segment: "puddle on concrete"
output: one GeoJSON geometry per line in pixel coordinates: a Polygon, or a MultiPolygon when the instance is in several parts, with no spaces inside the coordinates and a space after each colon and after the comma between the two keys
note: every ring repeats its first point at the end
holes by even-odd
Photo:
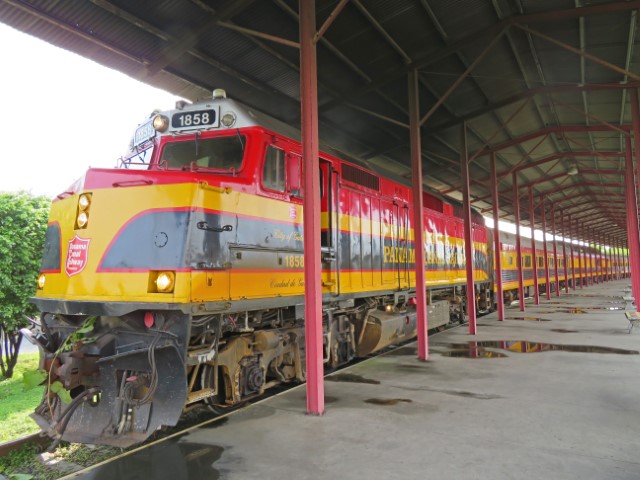
{"type": "Polygon", "coordinates": [[[640,354],[638,351],[599,346],[577,345],[570,345],[543,343],[523,341],[477,341],[479,342],[436,344],[449,350],[441,354],[447,356],[453,356],[473,358],[481,358],[482,353],[495,354],[496,352],[485,351],[484,348],[490,348],[504,350],[515,353],[534,353],[546,351],[559,351],[583,353],[590,353],[634,355],[640,354]]]}
{"type": "Polygon", "coordinates": [[[579,308],[561,308],[557,311],[561,313],[578,314],[585,314],[600,310],[601,311],[614,311],[623,310],[626,308],[622,305],[612,305],[610,306],[591,306],[579,308]]]}
{"type": "Polygon", "coordinates": [[[366,403],[376,405],[382,405],[384,406],[395,405],[399,403],[412,403],[412,400],[408,399],[398,398],[389,399],[377,398],[370,398],[363,401],[366,403]]]}
{"type": "Polygon", "coordinates": [[[213,464],[220,459],[225,449],[220,446],[181,442],[174,440],[163,442],[105,464],[89,472],[82,478],[95,480],[125,478],[145,478],[161,480],[189,479],[198,480],[215,480],[220,478],[220,473],[217,469],[213,468],[213,464]]]}
{"type": "Polygon", "coordinates": [[[465,349],[463,344],[461,344],[453,349],[448,351],[440,352],[435,351],[434,353],[438,353],[443,356],[447,357],[458,358],[501,358],[508,357],[508,355],[498,352],[488,351],[483,348],[479,347],[467,348],[465,349]]]}
{"type": "Polygon", "coordinates": [[[556,328],[558,329],[551,329],[551,331],[559,333],[579,333],[579,331],[578,330],[574,330],[561,328],[556,328]]]}
{"type": "Polygon", "coordinates": [[[342,373],[338,374],[332,375],[325,377],[325,381],[340,382],[358,383],[369,384],[380,384],[380,381],[363,377],[359,375],[348,373],[342,373]]]}
{"type": "Polygon", "coordinates": [[[507,320],[515,320],[530,321],[534,321],[541,322],[552,321],[549,319],[538,317],[534,317],[522,316],[520,317],[508,317],[504,319],[507,320]]]}

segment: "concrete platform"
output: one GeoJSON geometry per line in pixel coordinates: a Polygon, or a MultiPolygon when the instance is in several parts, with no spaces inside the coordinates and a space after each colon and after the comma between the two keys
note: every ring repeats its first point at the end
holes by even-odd
{"type": "Polygon", "coordinates": [[[524,314],[515,305],[507,310],[508,320],[498,323],[496,313],[479,319],[479,335],[469,337],[464,326],[430,337],[431,353],[429,362],[418,362],[413,345],[361,363],[326,379],[327,411],[323,417],[306,416],[304,385],[200,428],[70,478],[227,479],[512,479],[535,478],[562,479],[640,479],[640,328],[629,334],[624,311],[608,309],[624,307],[623,290],[629,279],[578,290],[533,307],[530,301],[524,314]],[[585,346],[608,347],[618,353],[583,352],[585,346]],[[525,342],[577,346],[567,351],[525,342]],[[520,320],[516,317],[542,318],[549,321],[520,320]],[[488,348],[474,343],[495,340],[488,348]]]}

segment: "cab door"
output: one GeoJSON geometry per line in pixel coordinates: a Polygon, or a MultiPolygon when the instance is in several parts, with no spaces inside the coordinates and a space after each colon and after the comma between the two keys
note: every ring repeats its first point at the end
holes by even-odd
{"type": "Polygon", "coordinates": [[[336,296],[340,294],[340,275],[342,260],[340,230],[339,226],[340,222],[339,201],[339,174],[333,167],[331,162],[320,158],[321,230],[321,254],[323,287],[328,288],[331,294],[336,296]]]}

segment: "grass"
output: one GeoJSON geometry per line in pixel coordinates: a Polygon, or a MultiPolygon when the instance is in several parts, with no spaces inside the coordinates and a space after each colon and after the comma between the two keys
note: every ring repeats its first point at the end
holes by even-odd
{"type": "Polygon", "coordinates": [[[23,390],[22,375],[24,371],[33,370],[38,367],[38,352],[28,354],[20,354],[12,378],[0,381],[0,443],[7,442],[39,431],[38,425],[29,417],[42,398],[44,387],[37,387],[27,391],[23,390]]]}

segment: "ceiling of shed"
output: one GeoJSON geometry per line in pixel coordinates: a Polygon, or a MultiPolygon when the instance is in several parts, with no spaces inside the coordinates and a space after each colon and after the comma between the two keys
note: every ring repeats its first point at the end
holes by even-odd
{"type": "MultiPolygon", "coordinates": [[[[318,44],[318,80],[321,138],[348,153],[365,159],[377,170],[406,177],[410,174],[407,74],[412,67],[419,70],[421,116],[433,111],[422,127],[424,182],[430,189],[460,199],[461,127],[466,120],[469,157],[481,152],[470,165],[472,206],[488,214],[490,207],[490,151],[494,149],[499,173],[518,167],[521,202],[527,202],[529,186],[538,201],[542,193],[563,213],[616,237],[626,230],[622,200],[625,135],[614,127],[631,125],[630,95],[624,87],[636,86],[640,78],[637,20],[640,1],[569,0],[350,0],[318,44]],[[468,68],[472,70],[448,96],[447,92],[468,68]],[[533,167],[530,163],[552,156],[553,161],[533,167]],[[566,175],[574,165],[579,169],[577,175],[566,175]]],[[[252,34],[249,30],[298,42],[298,3],[294,0],[91,0],[80,2],[49,0],[0,0],[0,21],[182,97],[194,99],[210,96],[212,88],[225,88],[229,96],[292,125],[299,125],[299,49],[252,34]]],[[[502,177],[500,203],[503,216],[513,221],[512,175],[502,177]]],[[[316,0],[318,28],[339,4],[338,0],[316,0]]],[[[527,224],[528,212],[520,214],[527,224]]]]}

